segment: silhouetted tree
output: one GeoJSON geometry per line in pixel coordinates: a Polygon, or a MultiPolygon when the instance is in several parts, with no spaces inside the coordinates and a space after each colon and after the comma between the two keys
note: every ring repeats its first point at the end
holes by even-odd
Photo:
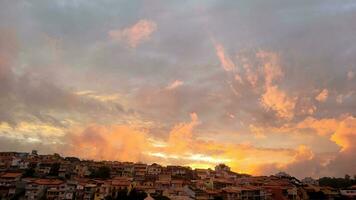
{"type": "Polygon", "coordinates": [[[34,177],[35,171],[35,169],[31,167],[27,169],[26,169],[23,175],[24,178],[29,177],[34,177]]]}
{"type": "Polygon", "coordinates": [[[120,190],[118,191],[116,200],[126,200],[127,198],[128,190],[126,189],[122,189],[124,190],[120,190]]]}
{"type": "Polygon", "coordinates": [[[132,200],[144,200],[147,196],[147,194],[145,192],[141,191],[139,191],[134,188],[134,189],[131,190],[129,194],[129,199],[132,200]]]}
{"type": "Polygon", "coordinates": [[[60,167],[60,163],[53,163],[50,169],[49,175],[52,176],[58,176],[59,171],[60,167]]]}
{"type": "Polygon", "coordinates": [[[350,175],[346,174],[345,177],[346,180],[350,180],[351,176],[350,178],[350,175]]]}
{"type": "Polygon", "coordinates": [[[158,195],[152,195],[150,196],[156,200],[169,200],[171,199],[167,197],[160,194],[158,195]]]}
{"type": "Polygon", "coordinates": [[[132,189],[128,194],[128,190],[126,189],[118,191],[118,194],[116,200],[144,200],[147,196],[147,194],[145,192],[136,190],[137,189],[132,189]]]}
{"type": "Polygon", "coordinates": [[[111,170],[109,167],[105,166],[102,166],[100,167],[96,170],[93,171],[90,176],[92,178],[98,178],[105,179],[110,178],[110,174],[111,170]]]}
{"type": "Polygon", "coordinates": [[[345,175],[345,178],[325,177],[320,178],[319,181],[319,185],[322,186],[329,186],[335,188],[346,188],[351,186],[355,184],[356,184],[356,180],[355,179],[351,179],[349,175],[345,175]]]}
{"type": "Polygon", "coordinates": [[[107,196],[103,198],[105,199],[103,200],[114,200],[112,196],[107,196]]]}

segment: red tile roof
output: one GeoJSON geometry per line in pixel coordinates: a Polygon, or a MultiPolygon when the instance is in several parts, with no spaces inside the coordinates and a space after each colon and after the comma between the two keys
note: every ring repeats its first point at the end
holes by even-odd
{"type": "Polygon", "coordinates": [[[64,183],[64,181],[57,179],[37,179],[32,182],[39,185],[59,185],[64,183]]]}
{"type": "Polygon", "coordinates": [[[0,176],[2,178],[16,178],[21,177],[22,173],[21,173],[7,172],[9,173],[5,173],[0,176]]]}

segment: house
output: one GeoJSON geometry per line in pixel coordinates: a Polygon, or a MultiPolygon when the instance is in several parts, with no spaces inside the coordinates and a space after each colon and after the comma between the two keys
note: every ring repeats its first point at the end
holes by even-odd
{"type": "Polygon", "coordinates": [[[26,184],[25,191],[25,198],[29,200],[33,200],[38,199],[42,197],[44,197],[47,199],[59,199],[60,196],[65,189],[64,185],[64,181],[56,179],[40,179],[34,178],[36,179],[28,179],[24,181],[28,184],[26,184]]]}
{"type": "Polygon", "coordinates": [[[351,187],[346,189],[341,189],[340,192],[341,196],[347,199],[356,199],[356,185],[355,185],[351,187]]]}
{"type": "Polygon", "coordinates": [[[157,175],[161,174],[162,170],[162,166],[155,163],[151,164],[153,165],[148,165],[147,168],[147,174],[150,175],[159,176],[157,175]]]}
{"type": "Polygon", "coordinates": [[[112,195],[111,190],[111,181],[107,181],[97,180],[96,181],[97,188],[94,196],[94,200],[104,200],[106,196],[112,195]]]}
{"type": "Polygon", "coordinates": [[[259,188],[257,187],[251,186],[239,187],[234,186],[230,187],[227,187],[222,189],[222,195],[225,200],[250,200],[248,199],[255,200],[263,200],[267,199],[267,197],[266,193],[259,188]]]}
{"type": "Polygon", "coordinates": [[[13,184],[20,180],[20,179],[22,175],[22,173],[16,172],[7,172],[0,174],[0,185],[4,186],[13,184]]]}
{"type": "Polygon", "coordinates": [[[83,196],[83,200],[94,200],[95,194],[97,187],[97,185],[92,183],[87,183],[89,184],[85,184],[83,190],[84,191],[83,196]]]}
{"type": "Polygon", "coordinates": [[[298,191],[297,187],[285,180],[280,180],[276,179],[278,180],[266,180],[266,183],[261,187],[264,188],[267,193],[269,193],[272,199],[281,200],[287,199],[292,200],[296,200],[298,197],[298,191]]]}
{"type": "Polygon", "coordinates": [[[200,179],[204,179],[209,178],[211,173],[209,172],[212,170],[208,169],[195,169],[194,171],[196,176],[200,179]]]}
{"type": "Polygon", "coordinates": [[[147,169],[147,164],[139,163],[135,163],[133,167],[133,171],[134,175],[133,173],[134,179],[136,181],[143,181],[145,178],[146,173],[147,169]]]}
{"type": "Polygon", "coordinates": [[[223,178],[212,178],[210,181],[211,186],[212,184],[212,189],[221,189],[227,187],[235,185],[233,184],[235,183],[227,179],[223,178]]]}
{"type": "Polygon", "coordinates": [[[115,177],[115,178],[111,180],[111,191],[114,193],[113,196],[116,196],[118,191],[122,190],[127,189],[130,187],[131,187],[132,178],[126,177],[115,177]]]}
{"type": "Polygon", "coordinates": [[[319,182],[316,180],[310,177],[305,177],[305,178],[301,180],[302,184],[309,185],[307,184],[312,185],[319,185],[319,182]]]}
{"type": "Polygon", "coordinates": [[[36,168],[36,172],[41,176],[47,176],[51,171],[51,169],[54,163],[51,161],[47,161],[39,163],[38,167],[36,168]]]}
{"type": "Polygon", "coordinates": [[[183,180],[171,180],[171,188],[179,189],[183,188],[184,182],[183,180]]]}
{"type": "Polygon", "coordinates": [[[134,168],[133,163],[127,162],[123,163],[122,162],[118,169],[118,174],[119,176],[128,177],[132,177],[134,172],[134,168]]]}
{"type": "Polygon", "coordinates": [[[193,173],[192,172],[192,171],[190,167],[178,166],[177,166],[170,165],[166,167],[167,172],[171,174],[173,176],[186,176],[193,173]]]}
{"type": "Polygon", "coordinates": [[[22,173],[4,173],[0,175],[0,197],[6,198],[10,198],[14,196],[16,192],[16,186],[20,179],[22,175],[22,173]]]}

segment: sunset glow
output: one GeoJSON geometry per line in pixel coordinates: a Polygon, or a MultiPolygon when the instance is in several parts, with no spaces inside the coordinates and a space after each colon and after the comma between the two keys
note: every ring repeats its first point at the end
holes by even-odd
{"type": "Polygon", "coordinates": [[[135,1],[99,1],[69,0],[38,1],[16,0],[0,1],[0,151],[29,151],[35,149],[44,154],[57,152],[67,156],[75,156],[86,159],[127,161],[188,166],[195,168],[212,168],[220,163],[226,163],[233,171],[257,175],[267,175],[285,171],[297,177],[343,176],[356,174],[356,29],[356,2],[348,0],[333,1],[329,0],[267,1],[214,1],[135,1]]]}

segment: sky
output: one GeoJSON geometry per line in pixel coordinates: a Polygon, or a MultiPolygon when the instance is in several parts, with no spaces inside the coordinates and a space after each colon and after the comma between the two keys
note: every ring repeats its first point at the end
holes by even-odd
{"type": "Polygon", "coordinates": [[[36,148],[42,154],[58,153],[87,159],[128,161],[190,166],[194,168],[211,168],[220,163],[225,163],[237,172],[255,175],[268,175],[283,171],[300,178],[307,177],[356,175],[356,23],[356,2],[352,0],[248,0],[203,0],[190,1],[186,0],[169,1],[161,0],[91,0],[55,0],[51,1],[1,0],[0,8],[0,151],[29,151],[36,148]]]}

